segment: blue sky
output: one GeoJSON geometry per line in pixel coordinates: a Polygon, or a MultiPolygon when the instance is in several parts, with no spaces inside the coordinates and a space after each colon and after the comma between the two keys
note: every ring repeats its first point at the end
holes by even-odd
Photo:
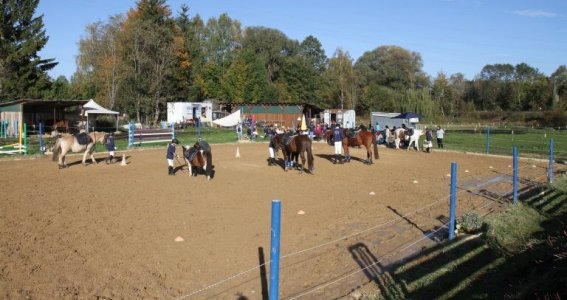
{"type": "MultiPolygon", "coordinates": [[[[549,76],[561,65],[567,64],[567,1],[563,0],[486,0],[469,1],[465,0],[360,0],[356,1],[320,0],[203,0],[199,1],[167,0],[168,4],[176,16],[182,3],[189,5],[191,16],[198,14],[205,20],[226,13],[232,18],[240,21],[243,27],[262,26],[280,30],[290,38],[300,41],[311,34],[320,40],[328,57],[332,56],[337,48],[347,51],[355,61],[365,52],[384,45],[396,45],[421,54],[424,72],[434,77],[441,71],[449,75],[459,72],[472,80],[486,64],[507,63],[514,65],[524,62],[549,76]]],[[[85,25],[99,21],[108,22],[109,16],[126,12],[136,4],[136,0],[41,0],[36,13],[44,15],[45,28],[50,39],[40,54],[41,58],[55,58],[60,64],[49,73],[53,77],[63,75],[69,78],[76,70],[75,59],[78,52],[77,44],[85,32],[85,25]]]]}

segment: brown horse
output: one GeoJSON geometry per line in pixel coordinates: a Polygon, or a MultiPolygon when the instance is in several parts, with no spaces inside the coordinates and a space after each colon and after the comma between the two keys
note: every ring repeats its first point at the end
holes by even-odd
{"type": "Polygon", "coordinates": [[[68,152],[84,152],[82,164],[86,166],[86,159],[87,155],[90,155],[92,162],[97,165],[97,163],[92,153],[96,142],[103,144],[106,142],[106,133],[102,132],[93,132],[89,133],[84,133],[76,135],[69,135],[59,136],[56,141],[53,151],[52,160],[56,161],[58,157],[58,165],[60,169],[68,167],[64,160],[68,152]],[[83,140],[82,142],[78,140],[83,140]]]}
{"type": "MultiPolygon", "coordinates": [[[[363,162],[366,164],[373,164],[372,156],[374,156],[374,159],[379,159],[379,155],[376,140],[376,136],[370,131],[368,131],[364,125],[360,125],[359,128],[360,130],[352,137],[349,129],[343,129],[343,134],[342,145],[345,157],[345,162],[350,162],[351,159],[349,150],[349,146],[357,146],[359,147],[364,146],[367,151],[367,159],[363,162]]],[[[327,140],[329,144],[332,144],[332,130],[327,131],[327,140]]]]}
{"type": "Polygon", "coordinates": [[[284,157],[285,163],[285,171],[286,171],[292,168],[292,158],[299,156],[301,157],[302,164],[300,168],[300,173],[303,173],[305,166],[306,159],[305,156],[305,152],[307,152],[307,156],[308,170],[312,174],[314,170],[314,160],[312,150],[312,142],[310,138],[306,135],[285,136],[284,134],[276,134],[273,139],[278,148],[281,148],[284,157]]]}
{"type": "Polygon", "coordinates": [[[207,180],[211,179],[212,170],[213,166],[212,161],[212,153],[210,148],[207,143],[206,146],[198,142],[191,147],[187,148],[184,146],[182,146],[184,159],[188,167],[190,176],[197,176],[198,170],[204,171],[207,180]]]}

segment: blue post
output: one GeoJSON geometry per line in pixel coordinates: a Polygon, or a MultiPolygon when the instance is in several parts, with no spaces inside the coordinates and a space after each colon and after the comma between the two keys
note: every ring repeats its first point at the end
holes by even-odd
{"type": "Polygon", "coordinates": [[[549,158],[548,177],[548,183],[552,183],[553,181],[553,172],[554,156],[553,152],[554,152],[554,138],[550,139],[549,152],[549,158]]]}
{"type": "Polygon", "coordinates": [[[43,129],[43,124],[41,121],[39,124],[39,133],[40,155],[43,155],[45,151],[45,149],[43,139],[43,133],[44,127],[43,129]]]}
{"type": "Polygon", "coordinates": [[[450,211],[449,234],[449,240],[453,240],[455,233],[455,229],[456,207],[456,190],[457,168],[457,163],[452,161],[451,166],[451,176],[450,199],[450,211]]]}
{"type": "Polygon", "coordinates": [[[198,119],[198,137],[200,140],[201,136],[201,122],[199,117],[198,119]]]}
{"type": "Polygon", "coordinates": [[[490,152],[490,127],[487,127],[486,132],[486,153],[489,154],[490,152]]]}
{"type": "Polygon", "coordinates": [[[281,204],[280,200],[272,200],[271,240],[270,263],[270,275],[269,298],[271,300],[278,300],[279,288],[279,270],[280,248],[280,226],[281,208],[281,204]]]}
{"type": "Polygon", "coordinates": [[[517,205],[518,197],[518,159],[517,146],[514,146],[513,149],[513,202],[515,206],[517,205]]]}
{"type": "Polygon", "coordinates": [[[134,146],[134,125],[133,123],[129,123],[128,126],[128,148],[130,148],[134,146]]]}

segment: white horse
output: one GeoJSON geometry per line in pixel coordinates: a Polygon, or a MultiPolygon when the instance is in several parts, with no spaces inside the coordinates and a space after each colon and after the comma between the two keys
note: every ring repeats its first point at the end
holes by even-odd
{"type": "Polygon", "coordinates": [[[420,150],[419,147],[419,137],[425,134],[424,130],[417,129],[413,129],[413,133],[410,137],[409,135],[409,143],[407,148],[408,152],[412,146],[412,142],[414,144],[418,152],[420,150]]]}

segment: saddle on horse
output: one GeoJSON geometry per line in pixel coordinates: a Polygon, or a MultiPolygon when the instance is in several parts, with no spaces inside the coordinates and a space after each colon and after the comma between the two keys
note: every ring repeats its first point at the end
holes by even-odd
{"type": "Polygon", "coordinates": [[[185,158],[189,161],[192,161],[195,157],[199,151],[200,150],[195,147],[190,147],[192,148],[187,149],[185,153],[184,154],[185,158]]]}
{"type": "Polygon", "coordinates": [[[79,133],[75,135],[75,137],[77,141],[80,145],[87,145],[93,142],[92,138],[86,133],[79,133]]]}

